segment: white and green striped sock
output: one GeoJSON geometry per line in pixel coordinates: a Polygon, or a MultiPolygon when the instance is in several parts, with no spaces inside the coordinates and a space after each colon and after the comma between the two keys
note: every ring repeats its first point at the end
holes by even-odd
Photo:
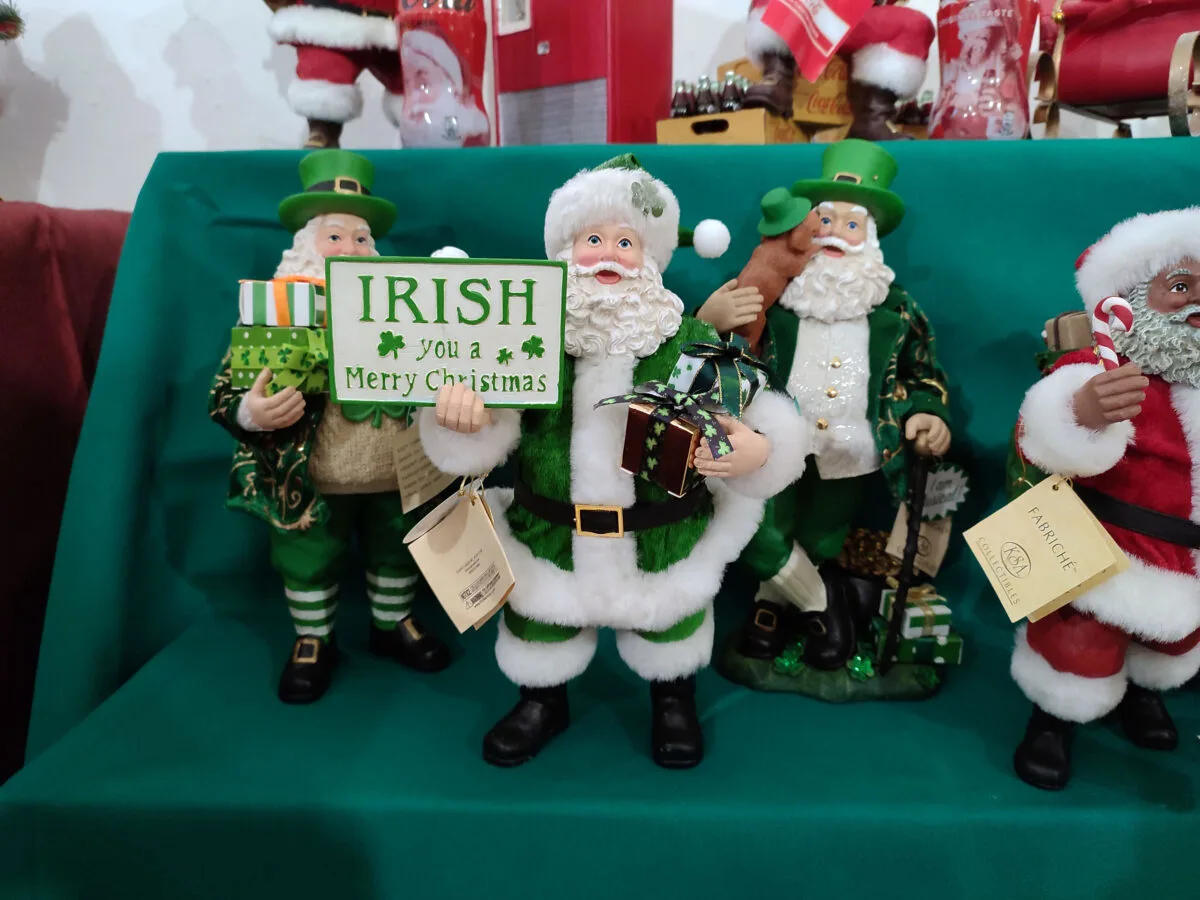
{"type": "Polygon", "coordinates": [[[376,627],[385,630],[390,630],[410,615],[417,585],[419,579],[418,575],[392,576],[368,572],[366,576],[367,580],[367,591],[370,602],[372,619],[376,627]]]}
{"type": "Polygon", "coordinates": [[[296,632],[300,636],[313,635],[327,642],[333,631],[337,606],[338,585],[322,589],[300,589],[286,588],[285,592],[296,632]]]}

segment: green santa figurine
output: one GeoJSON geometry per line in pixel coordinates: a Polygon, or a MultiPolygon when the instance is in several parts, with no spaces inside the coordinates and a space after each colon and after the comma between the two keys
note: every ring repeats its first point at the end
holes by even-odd
{"type": "MultiPolygon", "coordinates": [[[[426,454],[447,472],[478,475],[516,455],[516,487],[494,493],[495,524],[517,582],[499,624],[496,654],[500,668],[520,689],[520,701],[484,738],[483,757],[493,765],[516,766],[533,757],[569,724],[567,683],[585,670],[596,651],[598,628],[612,628],[624,663],[650,684],[652,757],[668,769],[695,766],[703,757],[703,738],[695,706],[695,673],[709,663],[713,640],[713,601],[726,570],[755,532],[766,500],[802,474],[808,428],[788,397],[760,391],[740,420],[723,418],[734,451],[716,459],[704,444],[694,458],[701,485],[679,497],[621,468],[628,407],[596,404],[647,382],[668,382],[687,344],[717,339],[711,326],[683,314],[683,302],[663,285],[662,276],[680,240],[680,207],[672,191],[627,155],[573,177],[551,197],[543,230],[548,258],[568,262],[563,407],[548,412],[489,409],[465,384],[442,388],[436,409],[421,410],[420,426],[426,454]]],[[[728,245],[728,230],[711,220],[699,224],[691,242],[702,255],[720,255],[728,245]]]]}
{"type": "MultiPolygon", "coordinates": [[[[936,355],[933,331],[918,305],[894,281],[894,272],[885,263],[879,240],[900,225],[905,205],[890,188],[898,167],[893,158],[877,144],[851,139],[831,145],[824,153],[822,178],[797,181],[790,193],[811,202],[819,218],[813,242],[819,249],[800,275],[791,279],[774,305],[767,309],[762,353],[780,385],[795,399],[811,429],[813,460],[802,479],[771,501],[762,526],[741,559],[762,583],[737,648],[744,657],[775,659],[786,645],[785,610],[798,607],[806,628],[805,661],[818,669],[838,669],[854,654],[857,639],[849,592],[853,588],[831,562],[840,553],[863,500],[870,476],[881,471],[897,504],[905,502],[908,440],[922,456],[942,456],[950,447],[947,382],[936,355]]],[[[696,315],[723,328],[730,314],[715,294],[696,315]]]]}
{"type": "MultiPolygon", "coordinates": [[[[338,657],[334,626],[340,583],[351,562],[350,542],[356,540],[362,554],[371,613],[369,651],[422,672],[439,672],[452,661],[447,646],[422,628],[411,613],[420,575],[402,539],[427,510],[402,511],[392,445],[411,420],[411,410],[394,404],[340,408],[323,393],[304,394],[292,387],[267,395],[273,372],[264,368],[249,391],[233,387],[231,353],[227,353],[210,392],[209,415],[237,439],[227,506],[252,514],[269,524],[271,562],[281,577],[297,637],[279,682],[279,698],[286,703],[311,703],[327,691],[338,657]]],[[[327,256],[378,256],[373,235],[385,235],[396,219],[396,205],[371,193],[375,169],[367,159],[343,150],[324,150],[307,155],[299,165],[304,192],[286,198],[278,208],[282,223],[296,235],[276,271],[276,279],[311,279],[323,285],[327,256]]]]}

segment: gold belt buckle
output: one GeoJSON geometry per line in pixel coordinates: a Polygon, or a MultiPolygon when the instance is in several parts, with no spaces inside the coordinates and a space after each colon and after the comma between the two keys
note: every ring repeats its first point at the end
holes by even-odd
{"type": "Polygon", "coordinates": [[[600,505],[574,504],[575,516],[575,533],[580,536],[590,536],[606,538],[619,538],[624,536],[625,531],[623,515],[624,511],[623,507],[612,505],[600,505]],[[586,531],[581,527],[581,514],[585,512],[595,512],[612,513],[616,515],[617,523],[617,531],[609,533],[605,533],[586,531]]]}

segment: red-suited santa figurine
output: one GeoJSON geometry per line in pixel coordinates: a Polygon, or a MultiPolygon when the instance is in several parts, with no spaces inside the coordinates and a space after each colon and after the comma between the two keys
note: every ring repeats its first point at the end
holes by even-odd
{"type": "MultiPolygon", "coordinates": [[[[854,117],[848,137],[877,141],[910,138],[891,127],[898,100],[915,97],[924,81],[929,52],[935,33],[933,22],[919,11],[878,1],[851,30],[838,52],[849,64],[848,98],[854,117]]],[[[744,102],[746,107],[762,107],[786,118],[792,118],[796,63],[786,41],[762,21],[763,11],[772,0],[752,0],[746,36],[747,55],[764,73],[763,81],[748,90],[744,102]]]]}
{"type": "Polygon", "coordinates": [[[1139,747],[1173,750],[1179,737],[1159,693],[1182,685],[1200,670],[1200,207],[1135,217],[1120,224],[1085,253],[1077,265],[1076,282],[1089,313],[1110,295],[1126,298],[1133,310],[1133,332],[1112,335],[1121,366],[1105,372],[1092,349],[1068,353],[1027,395],[1021,409],[1018,444],[1022,456],[1044,471],[1073,477],[1075,490],[1129,557],[1132,566],[1057,612],[1019,630],[1011,666],[1012,677],[1035,705],[1025,736],[1013,759],[1016,772],[1025,782],[1049,790],[1064,788],[1070,776],[1070,741],[1075,724],[1090,722],[1117,710],[1126,736],[1139,747]]]}
{"type": "Polygon", "coordinates": [[[402,84],[396,20],[398,0],[301,0],[292,4],[284,0],[267,0],[275,10],[269,26],[269,34],[277,43],[295,46],[297,53],[296,76],[288,88],[288,100],[294,112],[308,120],[309,134],[305,146],[311,148],[338,147],[344,124],[362,114],[362,92],[356,81],[367,70],[385,87],[384,111],[393,125],[399,126],[402,84]]]}

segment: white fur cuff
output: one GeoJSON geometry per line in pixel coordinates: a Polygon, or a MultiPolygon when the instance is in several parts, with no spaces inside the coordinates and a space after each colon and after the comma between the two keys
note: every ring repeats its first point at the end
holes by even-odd
{"type": "Polygon", "coordinates": [[[926,70],[926,60],[894,49],[885,44],[876,44],[864,47],[852,55],[851,77],[854,81],[889,90],[902,99],[908,99],[916,95],[924,81],[926,70]]]}
{"type": "Polygon", "coordinates": [[[363,102],[361,89],[356,84],[346,85],[322,80],[295,78],[288,87],[288,100],[292,111],[303,118],[338,123],[345,123],[361,116],[363,102]]]}
{"type": "Polygon", "coordinates": [[[743,420],[745,424],[766,436],[771,444],[770,454],[764,465],[757,471],[724,480],[730,490],[748,497],[765,500],[774,496],[802,476],[806,458],[812,451],[812,437],[810,427],[798,411],[790,397],[773,391],[763,391],[754,400],[746,411],[743,420]]]}
{"type": "Polygon", "coordinates": [[[435,407],[426,407],[419,412],[418,423],[423,447],[430,460],[444,472],[462,476],[481,475],[502,464],[520,441],[520,412],[510,409],[492,409],[493,424],[474,434],[461,434],[437,425],[435,407]]]}
{"type": "Polygon", "coordinates": [[[583,673],[593,657],[597,646],[597,631],[593,628],[584,629],[577,635],[569,640],[557,642],[533,642],[521,640],[512,634],[501,615],[495,651],[498,666],[509,680],[523,687],[549,687],[563,684],[583,673]]]}
{"type": "Polygon", "coordinates": [[[751,10],[746,29],[746,50],[747,56],[758,68],[763,69],[763,57],[768,54],[781,54],[791,58],[792,53],[786,42],[772,29],[762,23],[762,8],[751,10]]]}
{"type": "Polygon", "coordinates": [[[711,607],[706,612],[705,619],[695,633],[679,641],[663,643],[649,641],[634,632],[624,631],[617,633],[617,647],[620,655],[629,668],[642,678],[649,681],[666,681],[689,676],[710,664],[714,635],[714,619],[711,607]]]}
{"type": "Polygon", "coordinates": [[[1200,671],[1200,645],[1177,657],[1157,652],[1139,644],[1131,644],[1126,653],[1126,670],[1129,680],[1138,685],[1150,689],[1160,691],[1170,690],[1182,686],[1200,671]]]}
{"type": "Polygon", "coordinates": [[[1086,723],[1103,717],[1117,707],[1127,687],[1124,672],[1101,678],[1088,678],[1056,670],[1028,645],[1025,625],[1018,630],[1010,670],[1011,676],[1030,701],[1058,718],[1077,723],[1086,723]]]}
{"type": "Polygon", "coordinates": [[[1021,429],[1020,448],[1028,460],[1048,473],[1086,477],[1100,474],[1114,467],[1121,459],[1134,435],[1132,422],[1119,422],[1096,432],[1081,425],[1074,419],[1074,394],[1090,379],[1104,370],[1100,364],[1078,363],[1062,367],[1035,384],[1027,393],[1020,411],[1021,429]]]}
{"type": "Polygon", "coordinates": [[[281,8],[273,14],[267,32],[276,43],[305,45],[350,50],[359,50],[373,48],[398,51],[397,26],[394,19],[377,16],[366,16],[338,10],[297,5],[281,8]]]}

